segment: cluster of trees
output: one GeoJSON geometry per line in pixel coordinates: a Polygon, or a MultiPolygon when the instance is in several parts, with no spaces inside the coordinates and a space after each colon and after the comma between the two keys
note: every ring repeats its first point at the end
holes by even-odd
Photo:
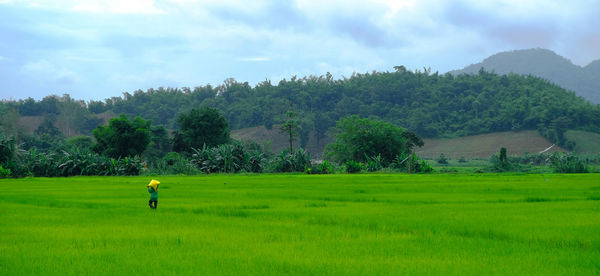
{"type": "MultiPolygon", "coordinates": [[[[179,115],[178,122],[180,126],[171,139],[163,126],[153,126],[151,121],[136,117],[131,121],[124,115],[111,119],[108,125],[97,127],[93,132],[94,139],[87,137],[72,138],[66,143],[46,149],[39,149],[34,146],[25,152],[13,139],[0,135],[0,173],[2,177],[14,176],[125,175],[138,174],[144,170],[149,170],[155,173],[206,173],[225,172],[229,173],[246,172],[285,172],[332,173],[332,165],[327,161],[320,164],[312,164],[309,153],[302,149],[283,150],[279,155],[273,155],[267,152],[258,143],[233,141],[229,136],[228,123],[216,108],[201,108],[179,115]]],[[[341,164],[346,164],[348,173],[363,169],[375,171],[392,164],[401,165],[400,160],[411,154],[413,146],[423,146],[423,141],[413,133],[379,120],[361,119],[355,115],[338,121],[338,130],[336,142],[331,145],[329,152],[331,157],[341,164]]],[[[281,130],[288,132],[290,141],[299,134],[293,130],[298,124],[291,115],[281,130]]],[[[412,156],[411,160],[404,165],[410,173],[411,169],[412,156]]]]}
{"type": "MultiPolygon", "coordinates": [[[[240,82],[230,79],[215,87],[209,85],[192,88],[164,88],[140,90],[101,101],[80,102],[74,101],[67,96],[60,97],[50,96],[39,102],[29,99],[17,102],[1,102],[0,109],[4,128],[14,132],[15,115],[56,115],[60,130],[72,129],[81,134],[89,134],[101,121],[98,114],[123,114],[130,119],[138,116],[171,130],[178,130],[184,121],[180,122],[179,115],[189,113],[193,107],[210,107],[220,110],[232,130],[263,125],[269,129],[275,124],[284,124],[289,120],[287,111],[293,111],[296,118],[298,137],[302,147],[313,137],[320,142],[339,119],[354,115],[364,118],[373,118],[404,127],[422,137],[452,137],[511,130],[536,129],[544,136],[563,147],[571,148],[575,145],[563,135],[568,128],[600,132],[600,108],[545,80],[536,77],[511,74],[499,75],[481,70],[475,75],[457,75],[432,73],[428,70],[412,72],[398,65],[393,72],[375,72],[364,74],[354,74],[349,78],[334,80],[331,75],[284,79],[275,85],[267,80],[252,87],[246,82],[240,82]],[[77,121],[60,120],[63,116],[77,121]]],[[[179,133],[179,139],[187,139],[179,133]]]]}
{"type": "Polygon", "coordinates": [[[460,76],[432,74],[427,70],[412,72],[398,66],[395,72],[375,72],[368,74],[355,74],[347,79],[335,80],[330,76],[285,79],[274,85],[269,81],[262,82],[254,87],[231,79],[218,87],[207,86],[190,89],[164,89],[141,91],[94,103],[99,111],[111,110],[116,113],[123,113],[131,116],[141,114],[150,107],[157,111],[146,115],[155,122],[177,129],[176,110],[189,111],[191,105],[214,107],[221,110],[233,129],[262,125],[268,127],[285,122],[287,110],[295,110],[299,119],[301,145],[309,138],[308,132],[314,131],[319,139],[341,118],[353,115],[370,118],[379,118],[387,122],[403,126],[423,137],[451,137],[510,130],[538,129],[546,138],[567,147],[563,126],[600,132],[600,109],[569,92],[540,78],[510,74],[501,76],[481,70],[477,75],[458,75],[460,76]]]}

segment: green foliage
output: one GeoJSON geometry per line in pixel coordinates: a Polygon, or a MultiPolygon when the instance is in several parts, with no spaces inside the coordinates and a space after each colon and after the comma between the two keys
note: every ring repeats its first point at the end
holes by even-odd
{"type": "Polygon", "coordinates": [[[200,149],[193,149],[194,153],[192,155],[191,160],[203,173],[217,173],[222,172],[226,173],[249,172],[253,172],[258,173],[264,171],[265,158],[265,154],[259,150],[249,149],[241,142],[235,142],[232,144],[224,144],[211,148],[204,146],[200,149]]]}
{"type": "Polygon", "coordinates": [[[554,153],[550,157],[551,166],[555,172],[560,173],[588,173],[589,171],[585,164],[577,155],[573,154],[554,153]]]}
{"type": "Polygon", "coordinates": [[[64,134],[57,128],[55,127],[53,121],[56,119],[52,118],[55,116],[45,116],[44,120],[40,126],[36,129],[34,133],[37,135],[49,135],[50,137],[63,138],[64,138],[64,134]]]}
{"type": "Polygon", "coordinates": [[[172,150],[172,141],[168,136],[168,132],[164,126],[151,126],[149,131],[150,137],[150,142],[144,154],[144,158],[150,160],[158,159],[164,156],[172,150]]]}
{"type": "Polygon", "coordinates": [[[325,160],[319,165],[319,169],[320,173],[329,174],[333,173],[334,171],[334,167],[332,163],[327,160],[325,160]]]}
{"type": "Polygon", "coordinates": [[[37,151],[34,147],[21,158],[18,169],[18,173],[13,174],[18,177],[31,175],[32,176],[57,177],[89,175],[137,175],[143,170],[143,162],[138,158],[129,158],[129,157],[114,159],[103,156],[86,149],[79,149],[77,148],[55,152],[43,152],[37,151]]]}
{"type": "Polygon", "coordinates": [[[193,109],[187,113],[180,114],[177,121],[179,125],[179,131],[175,132],[173,142],[173,150],[181,152],[187,152],[191,153],[193,148],[197,149],[201,148],[205,145],[210,148],[230,142],[228,121],[220,114],[219,110],[212,108],[202,108],[200,109],[193,109]]]}
{"type": "Polygon", "coordinates": [[[11,177],[11,170],[7,168],[8,169],[3,168],[0,164],[0,178],[6,178],[11,177]]]}
{"type": "Polygon", "coordinates": [[[465,157],[466,156],[461,156],[458,160],[459,163],[466,163],[467,161],[465,157]]]}
{"type": "MultiPolygon", "coordinates": [[[[437,161],[437,163],[446,165],[448,164],[448,160],[442,152],[439,157],[438,157],[436,161],[437,161]]],[[[464,160],[464,157],[463,158],[464,160]]]]}
{"type": "Polygon", "coordinates": [[[368,162],[368,157],[373,156],[379,156],[380,165],[386,166],[391,163],[396,156],[411,152],[414,147],[422,144],[422,140],[413,134],[408,134],[409,132],[391,124],[379,120],[361,119],[357,116],[351,116],[338,121],[336,138],[335,142],[327,146],[326,150],[328,156],[333,158],[337,161],[343,163],[350,160],[361,162],[368,162]]]}
{"type": "MultiPolygon", "coordinates": [[[[217,87],[207,86],[191,88],[161,88],[144,91],[139,90],[99,102],[84,103],[72,100],[66,95],[62,97],[51,96],[43,99],[42,104],[22,101],[4,103],[2,127],[6,133],[18,137],[18,111],[21,105],[33,106],[47,113],[57,112],[60,126],[68,137],[84,132],[85,126],[97,124],[99,119],[90,114],[101,112],[126,115],[130,118],[140,116],[171,129],[178,129],[177,114],[189,112],[192,107],[211,107],[219,110],[233,129],[264,125],[285,124],[287,110],[302,111],[299,122],[302,127],[300,142],[304,144],[314,137],[319,141],[324,138],[327,131],[337,120],[352,115],[358,115],[363,118],[376,118],[408,129],[422,137],[452,137],[513,130],[539,130],[542,135],[562,147],[576,147],[564,134],[564,128],[592,131],[600,134],[600,107],[588,103],[562,88],[540,78],[511,74],[502,76],[482,71],[473,75],[457,75],[432,73],[428,70],[414,72],[398,66],[393,72],[375,72],[364,74],[356,74],[341,80],[334,80],[330,75],[285,79],[276,84],[266,81],[251,87],[246,83],[229,79],[217,87]]],[[[192,152],[190,148],[175,150],[192,152]]],[[[201,148],[202,142],[194,147],[201,148]]]]}
{"type": "Polygon", "coordinates": [[[286,112],[286,114],[287,119],[286,120],[280,127],[279,129],[280,133],[285,133],[288,138],[289,148],[289,152],[293,152],[293,143],[300,134],[300,127],[296,119],[297,114],[293,113],[295,112],[290,111],[286,112]]]}
{"type": "Polygon", "coordinates": [[[382,169],[383,169],[382,160],[382,158],[380,154],[376,155],[378,156],[372,157],[366,156],[366,162],[365,167],[367,171],[372,172],[378,171],[382,169]]]}
{"type": "Polygon", "coordinates": [[[126,115],[121,115],[120,117],[111,119],[109,125],[96,128],[93,132],[93,134],[97,142],[93,147],[93,151],[112,158],[121,158],[135,156],[139,156],[143,153],[150,142],[150,137],[149,130],[151,123],[137,116],[132,122],[124,116],[126,115]]]}
{"type": "Polygon", "coordinates": [[[92,137],[88,136],[86,136],[80,135],[82,136],[77,136],[67,139],[66,142],[67,146],[75,148],[84,149],[91,149],[93,145],[94,141],[92,137]]]}
{"type": "Polygon", "coordinates": [[[401,154],[396,157],[394,163],[392,164],[394,168],[398,169],[401,171],[409,173],[429,173],[433,172],[433,168],[423,159],[419,159],[418,155],[413,153],[414,154],[401,154]]]}
{"type": "Polygon", "coordinates": [[[0,164],[6,164],[10,163],[15,159],[16,151],[16,146],[14,138],[10,138],[3,135],[0,135],[0,164]]]}
{"type": "Polygon", "coordinates": [[[353,160],[349,160],[345,162],[346,172],[349,173],[356,173],[360,172],[363,168],[364,167],[362,163],[361,162],[357,162],[353,160]]]}
{"type": "Polygon", "coordinates": [[[330,174],[334,173],[334,167],[332,163],[327,160],[323,160],[322,162],[317,164],[313,164],[309,169],[308,174],[330,174]]]}
{"type": "Polygon", "coordinates": [[[20,137],[21,144],[21,148],[25,150],[29,150],[33,148],[43,152],[47,152],[61,150],[65,149],[65,142],[63,136],[55,137],[48,134],[38,135],[29,135],[25,134],[20,137]]]}
{"type": "Polygon", "coordinates": [[[270,166],[273,172],[304,172],[306,169],[311,167],[310,153],[302,149],[298,149],[291,153],[287,150],[281,151],[279,155],[275,156],[275,157],[270,166]]]}
{"type": "Polygon", "coordinates": [[[495,154],[490,157],[491,171],[498,172],[505,172],[513,170],[516,170],[517,167],[516,164],[512,164],[509,160],[507,156],[507,152],[506,148],[502,147],[499,152],[498,154],[495,154]]]}
{"type": "Polygon", "coordinates": [[[149,163],[148,170],[147,174],[166,175],[174,175],[176,174],[193,175],[201,173],[201,172],[195,165],[192,161],[188,159],[184,156],[176,152],[170,152],[159,159],[154,159],[149,163]]]}

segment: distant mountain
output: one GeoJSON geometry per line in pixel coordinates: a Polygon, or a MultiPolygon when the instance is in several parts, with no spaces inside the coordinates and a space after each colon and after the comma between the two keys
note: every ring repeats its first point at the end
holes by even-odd
{"type": "Polygon", "coordinates": [[[584,67],[577,66],[567,59],[549,50],[537,48],[537,49],[518,50],[498,53],[487,58],[479,63],[470,65],[461,70],[450,71],[451,74],[456,75],[463,73],[471,74],[476,73],[482,68],[488,71],[493,71],[498,74],[505,74],[512,73],[528,75],[529,74],[546,79],[566,89],[574,91],[578,95],[595,104],[600,104],[600,60],[593,61],[588,65],[584,67]]]}

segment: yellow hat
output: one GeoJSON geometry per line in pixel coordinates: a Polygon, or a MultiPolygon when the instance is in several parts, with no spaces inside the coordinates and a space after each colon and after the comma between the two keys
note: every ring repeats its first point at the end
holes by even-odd
{"type": "Polygon", "coordinates": [[[151,187],[153,187],[155,191],[156,189],[157,191],[158,186],[160,183],[159,181],[152,179],[148,185],[146,186],[151,187]]]}

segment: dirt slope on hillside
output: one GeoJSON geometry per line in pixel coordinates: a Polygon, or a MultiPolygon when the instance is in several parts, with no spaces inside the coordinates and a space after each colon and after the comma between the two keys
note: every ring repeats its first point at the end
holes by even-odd
{"type": "MultiPolygon", "coordinates": [[[[488,158],[502,147],[507,148],[509,155],[517,155],[527,153],[537,153],[546,149],[553,144],[541,136],[537,131],[531,130],[532,131],[508,132],[504,132],[478,135],[448,139],[425,139],[425,146],[416,150],[417,154],[424,157],[431,158],[437,158],[441,153],[450,158],[459,158],[464,155],[467,158],[488,158]]],[[[270,143],[270,149],[274,152],[278,152],[288,146],[286,137],[278,132],[278,127],[274,126],[270,131],[262,126],[232,131],[231,136],[236,139],[249,139],[263,143],[270,143]]],[[[313,135],[309,141],[306,149],[310,151],[313,158],[318,158],[322,156],[324,146],[334,140],[331,138],[326,138],[317,145],[313,135]]],[[[554,145],[548,152],[563,151],[567,151],[554,145]]],[[[293,146],[297,148],[299,144],[297,140],[293,146]]]]}
{"type": "MultiPolygon", "coordinates": [[[[415,151],[421,156],[431,158],[439,157],[441,153],[450,158],[459,158],[463,156],[467,158],[487,158],[498,151],[501,147],[505,147],[509,155],[518,155],[526,153],[538,153],[554,145],[544,138],[536,131],[532,130],[527,131],[513,132],[503,132],[486,134],[463,137],[448,139],[425,139],[425,146],[415,151]]],[[[555,146],[546,152],[567,151],[559,147],[555,146]]]]}

